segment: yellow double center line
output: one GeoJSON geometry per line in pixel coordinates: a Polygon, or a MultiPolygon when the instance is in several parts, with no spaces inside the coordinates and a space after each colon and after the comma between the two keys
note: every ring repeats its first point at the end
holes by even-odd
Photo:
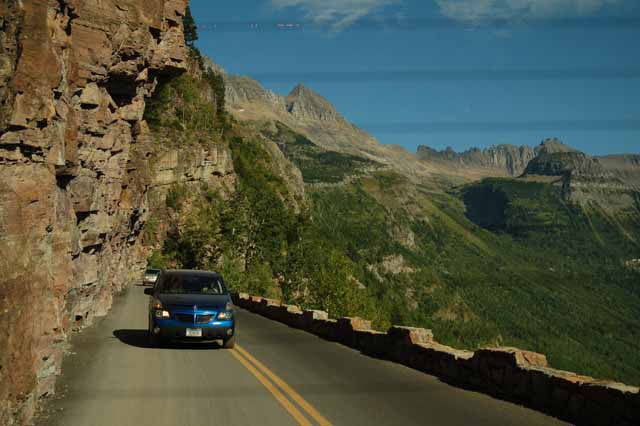
{"type": "Polygon", "coordinates": [[[310,417],[321,426],[331,426],[331,423],[324,417],[298,393],[279,377],[244,349],[236,344],[234,349],[230,352],[242,365],[254,375],[287,411],[296,421],[300,426],[314,426],[297,407],[291,401],[293,401],[310,417]]]}

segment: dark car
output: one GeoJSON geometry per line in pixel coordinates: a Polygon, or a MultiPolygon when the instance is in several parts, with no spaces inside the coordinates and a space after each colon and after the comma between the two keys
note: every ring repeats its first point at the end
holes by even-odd
{"type": "Polygon", "coordinates": [[[151,344],[156,345],[170,341],[204,342],[218,340],[222,340],[224,348],[233,348],[235,341],[235,325],[234,312],[231,298],[221,275],[213,272],[186,270],[169,270],[162,272],[154,287],[144,289],[145,294],[150,295],[148,332],[151,344]]]}
{"type": "Polygon", "coordinates": [[[156,282],[162,270],[158,269],[147,269],[145,272],[143,280],[143,285],[148,286],[153,286],[156,282]]]}

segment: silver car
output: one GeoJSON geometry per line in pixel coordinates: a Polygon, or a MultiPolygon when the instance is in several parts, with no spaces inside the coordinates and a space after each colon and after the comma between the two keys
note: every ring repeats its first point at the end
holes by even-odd
{"type": "Polygon", "coordinates": [[[143,280],[143,285],[146,286],[154,286],[162,270],[158,269],[147,269],[145,272],[143,280]]]}

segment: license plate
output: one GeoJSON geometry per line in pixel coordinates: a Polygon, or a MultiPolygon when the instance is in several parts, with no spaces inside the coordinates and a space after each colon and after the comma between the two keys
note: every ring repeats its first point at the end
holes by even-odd
{"type": "Polygon", "coordinates": [[[202,329],[193,329],[187,328],[186,331],[186,337],[202,337],[202,329]]]}

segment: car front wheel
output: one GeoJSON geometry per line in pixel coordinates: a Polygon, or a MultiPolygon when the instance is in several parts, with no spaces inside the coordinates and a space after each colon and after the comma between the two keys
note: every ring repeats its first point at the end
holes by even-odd
{"type": "Polygon", "coordinates": [[[150,331],[148,333],[148,342],[151,347],[158,347],[161,345],[161,341],[159,336],[154,334],[150,331]]]}
{"type": "Polygon", "coordinates": [[[157,347],[161,346],[162,342],[161,336],[158,335],[153,333],[152,329],[153,325],[151,321],[149,323],[147,336],[148,340],[148,343],[150,347],[157,347]]]}

